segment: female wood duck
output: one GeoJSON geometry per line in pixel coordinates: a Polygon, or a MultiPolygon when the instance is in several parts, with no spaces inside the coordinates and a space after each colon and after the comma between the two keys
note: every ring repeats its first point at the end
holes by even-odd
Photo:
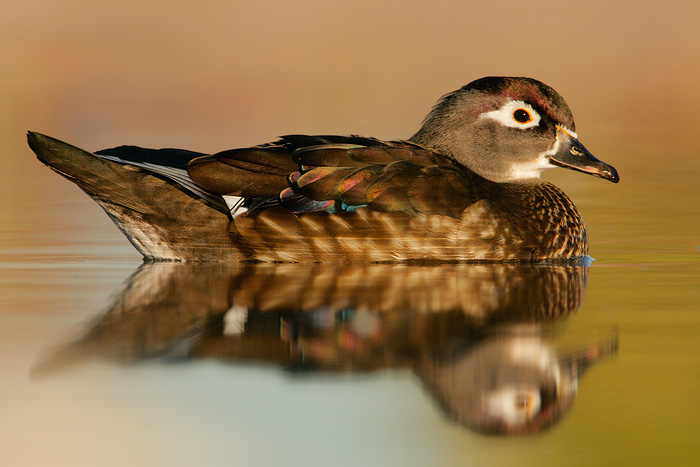
{"type": "Polygon", "coordinates": [[[442,97],[426,118],[418,132],[406,141],[385,141],[357,136],[283,136],[276,142],[209,155],[177,149],[156,150],[127,146],[90,153],[38,133],[29,132],[29,144],[42,162],[73,181],[97,201],[145,258],[158,260],[211,261],[243,260],[293,262],[361,261],[536,261],[580,258],[587,254],[588,245],[583,220],[573,203],[559,188],[538,178],[543,169],[560,166],[618,182],[617,170],[593,157],[577,139],[573,118],[563,98],[549,86],[530,78],[485,77],[442,97]]]}

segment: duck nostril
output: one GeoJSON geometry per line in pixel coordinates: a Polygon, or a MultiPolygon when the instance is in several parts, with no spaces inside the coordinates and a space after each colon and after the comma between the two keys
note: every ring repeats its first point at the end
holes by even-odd
{"type": "Polygon", "coordinates": [[[570,153],[575,156],[579,156],[579,157],[584,155],[584,153],[580,148],[576,146],[572,146],[570,150],[570,153]]]}

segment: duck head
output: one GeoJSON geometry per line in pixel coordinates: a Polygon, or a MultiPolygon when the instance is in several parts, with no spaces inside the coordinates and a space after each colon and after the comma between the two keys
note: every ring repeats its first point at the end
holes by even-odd
{"type": "Polygon", "coordinates": [[[421,128],[410,140],[451,156],[460,163],[485,178],[499,183],[522,181],[539,177],[542,170],[558,166],[587,173],[617,183],[620,178],[615,168],[595,158],[578,140],[572,114],[564,99],[552,88],[534,79],[514,77],[487,77],[472,82],[456,91],[443,96],[425,119],[421,128]]]}

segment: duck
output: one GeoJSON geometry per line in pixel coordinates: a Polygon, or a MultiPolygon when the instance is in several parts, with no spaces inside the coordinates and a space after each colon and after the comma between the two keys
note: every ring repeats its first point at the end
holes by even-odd
{"type": "Polygon", "coordinates": [[[180,149],[150,149],[133,146],[121,146],[92,153],[38,132],[28,132],[28,143],[40,161],[76,184],[95,200],[147,261],[370,262],[541,262],[587,258],[589,246],[583,218],[570,198],[559,188],[539,177],[543,170],[556,167],[577,171],[617,183],[620,177],[614,167],[595,158],[579,141],[570,107],[554,89],[533,78],[492,76],[478,79],[440,98],[415,134],[406,140],[385,141],[373,137],[289,134],[269,143],[210,154],[180,149]]]}

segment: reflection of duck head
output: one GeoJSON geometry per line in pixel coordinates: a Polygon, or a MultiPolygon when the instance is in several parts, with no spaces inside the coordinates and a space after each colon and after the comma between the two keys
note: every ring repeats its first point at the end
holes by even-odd
{"type": "Polygon", "coordinates": [[[430,362],[416,371],[448,415],[471,429],[486,434],[500,434],[515,435],[539,432],[555,423],[571,408],[577,391],[579,376],[595,361],[614,352],[617,345],[616,339],[589,346],[581,352],[564,358],[559,358],[553,348],[545,343],[534,329],[522,329],[516,326],[503,333],[488,338],[468,349],[455,353],[440,363],[430,362]]]}
{"type": "Polygon", "coordinates": [[[427,388],[455,418],[480,431],[484,422],[472,423],[472,418],[489,422],[497,415],[514,426],[519,419],[518,406],[525,410],[526,418],[551,406],[552,399],[565,401],[565,388],[574,387],[579,373],[568,375],[538,333],[542,323],[564,319],[575,313],[582,301],[588,268],[581,265],[454,264],[426,265],[386,264],[362,265],[230,264],[155,264],[143,264],[106,314],[81,340],[64,348],[36,367],[37,374],[71,365],[95,354],[124,362],[176,357],[180,360],[210,358],[238,362],[259,362],[277,365],[294,371],[363,372],[392,368],[411,369],[423,380],[427,388]],[[523,327],[533,330],[529,335],[494,335],[494,330],[514,329],[523,327]],[[542,363],[529,369],[527,361],[536,354],[542,363]],[[507,408],[506,400],[515,400],[516,408],[507,408]],[[497,390],[484,396],[489,383],[497,390]]]}

